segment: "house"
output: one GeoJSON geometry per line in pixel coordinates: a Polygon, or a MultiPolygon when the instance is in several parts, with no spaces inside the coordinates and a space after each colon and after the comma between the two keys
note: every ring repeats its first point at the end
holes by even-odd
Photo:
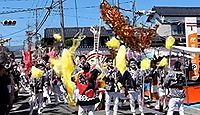
{"type": "MultiPolygon", "coordinates": [[[[94,41],[94,36],[92,32],[90,31],[90,27],[68,27],[64,29],[64,36],[65,40],[73,38],[79,31],[83,31],[83,35],[86,35],[86,37],[81,43],[80,47],[93,47],[94,41]]],[[[101,27],[100,42],[99,40],[100,44],[100,47],[104,47],[106,46],[105,43],[108,39],[109,41],[109,36],[113,36],[113,34],[111,30],[106,30],[106,28],[105,27],[101,27]]],[[[44,38],[47,39],[53,39],[53,35],[59,33],[61,33],[61,29],[59,28],[46,28],[44,31],[44,38]]],[[[97,28],[96,28],[97,30],[99,29],[97,28]]]]}
{"type": "MultiPolygon", "coordinates": [[[[70,46],[72,43],[71,39],[80,31],[83,31],[83,35],[86,35],[86,37],[81,43],[80,47],[79,47],[77,52],[80,52],[77,54],[85,54],[92,50],[93,50],[94,40],[94,35],[90,30],[91,27],[66,27],[68,28],[64,28],[64,36],[67,46],[70,46]]],[[[105,42],[109,40],[109,37],[114,35],[111,30],[107,30],[105,27],[101,27],[101,31],[99,43],[99,50],[102,51],[103,51],[108,53],[105,42]]],[[[54,33],[55,34],[61,33],[61,29],[59,28],[46,28],[44,31],[44,36],[43,41],[47,43],[47,44],[52,46],[54,42],[53,37],[54,33]]],[[[94,28],[98,30],[98,27],[96,27],[94,28]]]]}
{"type": "Polygon", "coordinates": [[[185,17],[197,17],[198,37],[200,34],[200,7],[166,7],[154,6],[152,9],[152,11],[155,11],[155,13],[148,16],[147,21],[148,22],[153,22],[160,25],[157,31],[158,35],[159,36],[165,38],[171,35],[175,37],[176,39],[176,45],[186,46],[185,27],[185,17]]]}

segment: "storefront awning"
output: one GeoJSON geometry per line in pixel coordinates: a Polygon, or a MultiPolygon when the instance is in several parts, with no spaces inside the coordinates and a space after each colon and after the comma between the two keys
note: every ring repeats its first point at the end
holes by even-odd
{"type": "Polygon", "coordinates": [[[200,48],[189,47],[179,46],[173,46],[173,49],[179,50],[184,52],[191,53],[196,53],[200,54],[200,48]]]}

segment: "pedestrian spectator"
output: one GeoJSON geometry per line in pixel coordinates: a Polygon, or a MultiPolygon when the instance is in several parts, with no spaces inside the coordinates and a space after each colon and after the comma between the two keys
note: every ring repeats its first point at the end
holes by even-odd
{"type": "Polygon", "coordinates": [[[159,74],[157,70],[157,66],[156,63],[157,65],[157,60],[152,60],[151,63],[151,67],[149,77],[151,77],[151,80],[152,78],[150,85],[151,83],[151,95],[152,101],[157,101],[159,99],[158,92],[158,86],[157,88],[158,82],[158,78],[159,74]]]}
{"type": "Polygon", "coordinates": [[[50,64],[48,63],[46,63],[46,66],[44,76],[44,92],[43,97],[44,95],[44,100],[43,107],[47,106],[46,105],[47,102],[48,104],[51,103],[50,95],[52,87],[51,89],[51,85],[50,81],[51,83],[51,79],[53,72],[52,74],[52,69],[50,68],[50,64]]]}
{"type": "Polygon", "coordinates": [[[164,82],[166,78],[167,73],[166,70],[168,68],[163,67],[159,67],[158,72],[159,73],[158,80],[158,90],[159,100],[157,101],[157,105],[154,107],[157,108],[159,111],[163,112],[161,111],[165,110],[167,106],[166,102],[167,98],[167,92],[168,94],[167,90],[166,86],[165,88],[164,82]]]}
{"type": "Polygon", "coordinates": [[[10,101],[11,87],[11,81],[9,77],[9,74],[6,70],[4,66],[0,64],[0,92],[1,90],[0,97],[0,114],[3,115],[7,115],[9,105],[10,101]]]}
{"type": "Polygon", "coordinates": [[[168,106],[169,106],[169,108],[167,114],[168,115],[173,115],[173,113],[177,107],[180,115],[184,115],[184,109],[183,104],[185,96],[185,92],[183,87],[186,79],[185,80],[185,76],[182,70],[181,69],[181,63],[178,61],[176,61],[174,65],[174,67],[173,71],[170,72],[165,82],[165,85],[169,87],[169,92],[170,90],[169,94],[170,98],[168,106]]]}
{"type": "Polygon", "coordinates": [[[14,84],[15,88],[14,86],[15,90],[15,93],[14,91],[15,94],[14,93],[15,96],[15,100],[16,100],[18,95],[19,89],[20,73],[17,68],[18,68],[18,66],[16,63],[14,66],[13,64],[13,69],[11,71],[12,77],[13,75],[14,84]]]}
{"type": "Polygon", "coordinates": [[[59,97],[61,93],[60,88],[61,82],[61,78],[57,75],[55,73],[52,79],[52,83],[54,95],[55,97],[56,105],[60,102],[62,101],[60,100],[59,97]]]}
{"type": "MultiPolygon", "coordinates": [[[[37,104],[38,112],[38,114],[42,114],[43,106],[42,107],[43,103],[43,88],[45,80],[44,79],[44,74],[42,77],[38,78],[33,78],[32,81],[33,98],[32,99],[33,105],[31,102],[30,110],[30,114],[34,113],[33,112],[33,108],[35,103],[37,104]]],[[[37,63],[36,68],[40,69],[44,71],[45,66],[42,64],[38,64],[37,63]]]]}

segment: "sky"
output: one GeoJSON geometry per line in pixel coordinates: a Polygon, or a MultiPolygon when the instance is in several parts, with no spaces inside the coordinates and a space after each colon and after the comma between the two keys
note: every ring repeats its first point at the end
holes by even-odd
{"type": "MultiPolygon", "coordinates": [[[[2,14],[3,12],[25,10],[31,8],[38,8],[49,7],[51,3],[52,0],[4,0],[0,0],[0,22],[3,22],[5,20],[16,20],[17,24],[14,26],[6,26],[0,25],[0,38],[12,38],[12,40],[8,43],[4,45],[8,45],[15,46],[19,45],[23,45],[23,41],[27,38],[26,33],[26,31],[35,31],[36,26],[36,12],[34,11],[6,14],[2,14]]],[[[74,27],[95,26],[100,24],[100,16],[99,7],[101,0],[70,0],[65,0],[63,4],[64,10],[64,19],[65,27],[74,27]],[[75,1],[76,1],[77,9],[76,11],[75,9],[75,1]],[[76,12],[77,10],[77,15],[76,17],[76,12]]],[[[135,0],[136,6],[135,5],[136,10],[150,10],[155,6],[168,6],[191,7],[200,7],[200,1],[198,0],[135,0]]],[[[60,19],[58,7],[55,7],[52,11],[50,15],[42,27],[39,31],[39,32],[43,37],[44,35],[44,29],[47,28],[60,27],[60,19]]],[[[132,5],[132,0],[119,0],[121,8],[130,10],[132,5]]],[[[38,17],[38,23],[41,21],[47,11],[48,10],[45,9],[37,11],[38,17]]],[[[122,11],[123,14],[131,18],[132,14],[133,13],[129,12],[122,11]]],[[[106,0],[110,2],[110,4],[114,4],[116,0],[106,0]]],[[[53,0],[55,2],[58,0],[53,0]]],[[[101,25],[105,25],[104,23],[101,25]]]]}

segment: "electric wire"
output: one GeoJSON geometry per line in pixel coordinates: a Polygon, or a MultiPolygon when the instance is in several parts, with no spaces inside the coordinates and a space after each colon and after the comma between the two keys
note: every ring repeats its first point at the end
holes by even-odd
{"type": "MultiPolygon", "coordinates": [[[[15,13],[26,12],[38,10],[45,10],[49,8],[50,7],[41,7],[39,8],[31,8],[19,10],[7,11],[0,12],[0,15],[7,14],[15,13]]],[[[83,8],[87,9],[94,8],[99,8],[99,6],[87,6],[85,7],[80,7],[76,9],[78,10],[79,9],[83,9],[83,8]]],[[[67,10],[73,9],[73,10],[77,8],[63,8],[67,10]]],[[[54,5],[57,6],[59,3],[56,1],[54,5]]],[[[122,2],[119,4],[129,3],[131,2],[122,2]]],[[[67,0],[63,0],[63,2],[65,1],[67,0]]],[[[126,10],[129,11],[131,10],[126,10]]]]}
{"type": "MultiPolygon", "coordinates": [[[[37,33],[47,19],[50,13],[50,9],[51,9],[57,6],[58,4],[59,6],[58,2],[55,2],[53,5],[53,1],[50,6],[51,7],[47,7],[48,9],[47,13],[46,14],[42,21],[41,21],[39,26],[37,30],[36,29],[36,33],[37,33]]],[[[18,33],[22,32],[27,29],[31,27],[30,26],[28,27],[27,27],[21,30],[8,34],[2,37],[4,37],[11,36],[18,33]]],[[[36,8],[39,9],[41,8],[36,8]]],[[[65,1],[67,0],[63,0],[65,1]]]]}
{"type": "MultiPolygon", "coordinates": [[[[40,23],[38,27],[37,28],[36,32],[34,33],[37,33],[43,25],[47,19],[51,12],[51,8],[52,9],[59,5],[59,2],[57,1],[54,3],[52,2],[48,10],[43,19],[40,23]]],[[[67,1],[65,0],[61,1],[63,2],[67,1]]]]}
{"type": "Polygon", "coordinates": [[[5,37],[12,36],[13,35],[24,31],[25,30],[26,30],[30,27],[26,27],[26,28],[20,30],[9,34],[2,36],[5,37]]]}

